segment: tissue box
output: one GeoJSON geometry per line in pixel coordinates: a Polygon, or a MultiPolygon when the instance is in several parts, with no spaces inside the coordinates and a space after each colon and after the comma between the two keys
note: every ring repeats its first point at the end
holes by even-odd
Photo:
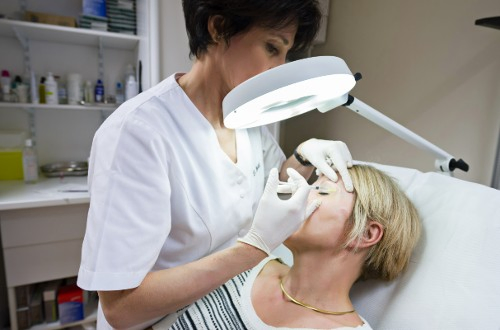
{"type": "Polygon", "coordinates": [[[58,295],[58,304],[59,320],[61,324],[69,323],[79,321],[84,319],[84,303],[83,290],[77,286],[73,284],[59,288],[58,295]]]}
{"type": "Polygon", "coordinates": [[[25,20],[31,22],[47,24],[63,26],[70,27],[76,27],[76,19],[73,17],[63,16],[50,14],[46,13],[26,11],[25,14],[25,20]]]}

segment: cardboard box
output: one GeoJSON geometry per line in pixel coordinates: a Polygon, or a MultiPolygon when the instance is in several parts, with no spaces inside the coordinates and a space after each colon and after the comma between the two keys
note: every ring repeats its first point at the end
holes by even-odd
{"type": "Polygon", "coordinates": [[[43,295],[43,299],[45,322],[49,323],[54,322],[58,320],[58,309],[57,296],[58,290],[62,282],[61,280],[53,280],[55,281],[48,282],[43,284],[43,290],[42,288],[43,295]]]}
{"type": "Polygon", "coordinates": [[[18,327],[20,330],[29,328],[31,326],[30,319],[29,307],[22,307],[16,309],[16,315],[17,319],[18,327]]]}
{"type": "Polygon", "coordinates": [[[25,20],[31,22],[39,23],[56,25],[70,27],[76,27],[76,20],[74,17],[54,15],[53,14],[43,13],[38,12],[26,11],[25,14],[25,20]]]}
{"type": "Polygon", "coordinates": [[[77,285],[74,284],[65,286],[59,288],[58,295],[58,302],[59,320],[61,324],[64,324],[79,321],[84,319],[84,302],[83,291],[77,285]]]}
{"type": "Polygon", "coordinates": [[[42,289],[43,289],[41,285],[36,285],[31,297],[30,305],[29,309],[30,315],[30,324],[33,325],[39,324],[43,322],[44,321],[43,312],[43,304],[42,289]]]}
{"type": "Polygon", "coordinates": [[[15,287],[16,303],[16,307],[19,308],[29,307],[31,298],[33,291],[34,287],[31,285],[21,285],[23,286],[19,286],[15,287]]]}

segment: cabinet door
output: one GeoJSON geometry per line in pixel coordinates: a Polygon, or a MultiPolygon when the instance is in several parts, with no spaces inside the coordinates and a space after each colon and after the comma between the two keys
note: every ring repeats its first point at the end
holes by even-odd
{"type": "Polygon", "coordinates": [[[79,205],[74,205],[5,211],[0,216],[0,220],[7,286],[11,287],[77,275],[81,256],[81,247],[85,231],[88,203],[79,205]]]}

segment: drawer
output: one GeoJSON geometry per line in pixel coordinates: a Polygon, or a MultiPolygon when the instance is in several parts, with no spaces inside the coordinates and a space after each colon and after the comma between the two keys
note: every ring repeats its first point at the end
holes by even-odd
{"type": "Polygon", "coordinates": [[[4,257],[7,287],[11,287],[56,279],[60,278],[76,276],[78,272],[81,256],[82,239],[26,246],[7,248],[3,249],[4,257]]]}
{"type": "Polygon", "coordinates": [[[48,207],[24,209],[6,211],[0,212],[0,230],[2,237],[2,244],[4,248],[16,247],[37,244],[79,239],[82,240],[84,236],[87,216],[89,204],[78,204],[53,207],[48,207]]]}

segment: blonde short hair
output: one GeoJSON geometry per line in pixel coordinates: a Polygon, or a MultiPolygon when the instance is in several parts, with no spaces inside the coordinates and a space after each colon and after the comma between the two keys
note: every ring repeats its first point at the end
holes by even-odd
{"type": "Polygon", "coordinates": [[[421,227],[419,215],[413,204],[392,178],[383,172],[371,166],[365,165],[355,165],[349,170],[353,183],[356,196],[352,214],[350,218],[345,246],[362,238],[369,221],[375,221],[381,224],[384,230],[382,239],[376,244],[371,247],[363,266],[360,278],[365,279],[374,279],[391,280],[395,278],[408,266],[411,255],[420,237],[421,227]]]}

